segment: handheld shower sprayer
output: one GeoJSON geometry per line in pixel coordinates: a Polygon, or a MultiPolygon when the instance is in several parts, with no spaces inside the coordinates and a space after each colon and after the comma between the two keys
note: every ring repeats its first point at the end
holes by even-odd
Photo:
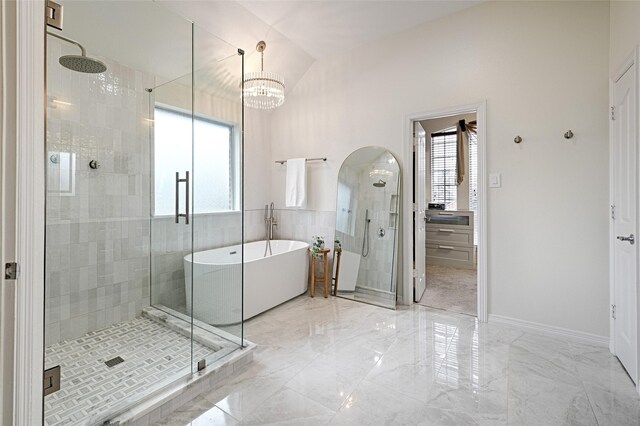
{"type": "Polygon", "coordinates": [[[369,230],[371,219],[369,219],[369,211],[367,208],[365,211],[364,233],[363,238],[363,242],[362,247],[361,254],[363,257],[367,257],[369,253],[370,247],[369,234],[369,230]]]}

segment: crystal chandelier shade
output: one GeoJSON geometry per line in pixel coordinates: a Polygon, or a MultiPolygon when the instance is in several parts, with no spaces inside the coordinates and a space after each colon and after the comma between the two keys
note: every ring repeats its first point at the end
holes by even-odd
{"type": "Polygon", "coordinates": [[[258,109],[273,109],[279,107],[284,103],[285,97],[284,91],[285,87],[283,78],[277,74],[269,72],[265,72],[263,68],[264,58],[264,52],[266,45],[265,41],[260,41],[255,49],[261,54],[261,70],[244,74],[243,81],[243,96],[245,106],[258,109]]]}

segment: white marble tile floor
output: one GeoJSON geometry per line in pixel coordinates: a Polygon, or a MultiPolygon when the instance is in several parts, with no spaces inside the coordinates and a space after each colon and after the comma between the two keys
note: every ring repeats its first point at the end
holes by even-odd
{"type": "Polygon", "coordinates": [[[246,337],[258,344],[252,366],[240,375],[230,378],[218,388],[184,405],[159,424],[166,425],[234,425],[239,424],[342,425],[640,425],[640,398],[616,358],[605,348],[532,334],[501,325],[477,323],[476,318],[415,305],[394,311],[333,297],[326,299],[301,296],[245,323],[246,337]]]}

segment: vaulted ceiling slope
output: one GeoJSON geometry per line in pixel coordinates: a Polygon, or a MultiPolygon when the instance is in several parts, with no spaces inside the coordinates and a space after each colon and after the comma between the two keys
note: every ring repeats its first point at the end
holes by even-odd
{"type": "Polygon", "coordinates": [[[59,0],[65,7],[65,27],[63,34],[82,41],[90,52],[110,58],[137,69],[151,72],[166,78],[174,78],[182,74],[189,63],[189,20],[204,31],[229,43],[224,51],[233,52],[233,46],[245,49],[245,67],[246,71],[259,69],[260,57],[254,46],[260,40],[266,40],[265,70],[279,73],[284,77],[287,91],[291,90],[315,61],[350,50],[367,43],[478,4],[481,1],[395,1],[373,0],[351,1],[250,1],[160,0],[114,1],[97,0],[87,1],[59,0]]]}
{"type": "Polygon", "coordinates": [[[283,75],[288,91],[294,86],[314,61],[347,51],[362,45],[426,22],[434,20],[480,3],[480,1],[434,1],[430,0],[408,1],[361,0],[357,1],[302,1],[298,0],[278,1],[205,1],[155,0],[223,39],[245,50],[247,70],[259,69],[259,55],[255,50],[255,45],[260,39],[268,42],[265,54],[265,69],[283,75]]]}

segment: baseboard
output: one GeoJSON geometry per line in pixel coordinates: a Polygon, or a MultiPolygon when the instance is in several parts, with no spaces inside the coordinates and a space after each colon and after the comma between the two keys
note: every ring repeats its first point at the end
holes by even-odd
{"type": "Polygon", "coordinates": [[[491,323],[511,326],[535,333],[556,337],[567,338],[580,343],[586,343],[597,346],[605,347],[609,348],[609,338],[606,336],[601,336],[574,330],[553,326],[538,323],[499,315],[489,314],[488,322],[491,323]]]}

